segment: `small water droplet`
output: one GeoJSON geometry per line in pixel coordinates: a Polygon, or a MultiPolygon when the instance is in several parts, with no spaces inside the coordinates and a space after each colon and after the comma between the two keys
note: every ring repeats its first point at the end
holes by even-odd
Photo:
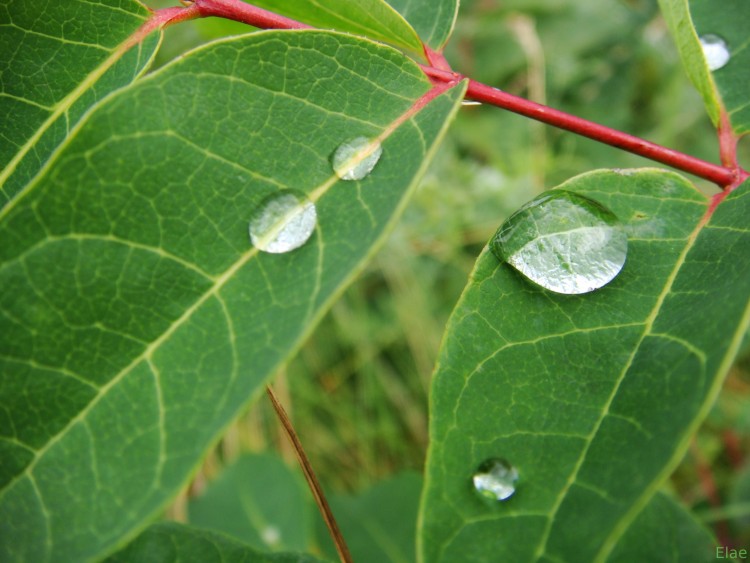
{"type": "Polygon", "coordinates": [[[361,180],[371,173],[383,153],[381,145],[378,141],[372,140],[366,137],[358,137],[349,140],[339,145],[333,154],[332,159],[332,165],[335,172],[340,179],[345,180],[361,180]]]}
{"type": "Polygon", "coordinates": [[[462,100],[461,105],[464,106],[478,106],[482,105],[482,103],[478,101],[472,100],[462,100]]]}
{"type": "Polygon", "coordinates": [[[730,52],[727,44],[720,36],[713,34],[706,34],[699,38],[704,55],[709,68],[712,71],[718,70],[726,65],[730,59],[730,52]]]}
{"type": "Polygon", "coordinates": [[[281,537],[281,532],[277,527],[269,525],[263,528],[261,532],[261,537],[264,543],[271,547],[276,547],[280,543],[281,537]]]}
{"type": "Polygon", "coordinates": [[[315,205],[303,195],[290,190],[283,190],[264,199],[253,214],[249,224],[249,233],[252,244],[260,250],[270,253],[284,253],[295,249],[303,245],[310,237],[316,225],[317,217],[315,205]]]}
{"type": "Polygon", "coordinates": [[[475,472],[472,478],[474,487],[480,495],[491,500],[502,501],[507,499],[515,493],[516,489],[515,483],[517,482],[519,476],[517,470],[508,462],[501,458],[491,458],[481,463],[475,472]]]}
{"type": "Polygon", "coordinates": [[[507,262],[531,281],[551,291],[564,294],[582,294],[601,288],[615,278],[624,266],[627,252],[627,236],[613,213],[597,202],[576,193],[562,190],[554,190],[541,195],[525,205],[510,217],[497,231],[491,242],[491,250],[501,260],[507,262]]]}

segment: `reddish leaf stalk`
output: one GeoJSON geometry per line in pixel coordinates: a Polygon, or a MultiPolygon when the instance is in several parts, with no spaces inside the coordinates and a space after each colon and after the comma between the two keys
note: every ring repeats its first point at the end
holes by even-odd
{"type": "Polygon", "coordinates": [[[242,22],[263,29],[312,29],[311,26],[254,6],[238,0],[194,0],[193,5],[198,11],[201,17],[220,17],[242,22]]]}
{"type": "Polygon", "coordinates": [[[143,40],[149,34],[153,31],[169,25],[197,18],[201,16],[196,6],[192,5],[185,7],[174,7],[157,10],[136,32],[125,45],[125,49],[129,48],[143,40]]]}
{"type": "Polygon", "coordinates": [[[447,60],[441,52],[435,51],[425,44],[424,46],[423,44],[425,56],[430,65],[434,68],[440,70],[450,71],[452,70],[447,60]]]}
{"type": "MultiPolygon", "coordinates": [[[[502,108],[661,163],[708,180],[729,191],[743,182],[750,174],[738,166],[736,159],[736,140],[724,118],[719,129],[719,136],[723,166],[711,163],[622,132],[522,98],[469,79],[466,98],[502,108]]],[[[312,29],[311,26],[237,0],[195,0],[186,8],[172,8],[166,9],[190,11],[189,15],[178,19],[172,15],[164,22],[151,28],[195,17],[221,17],[245,23],[263,29],[312,29]]],[[[425,55],[430,65],[421,65],[422,69],[435,85],[441,83],[452,85],[467,77],[451,71],[443,55],[425,46],[425,55]]],[[[158,17],[167,10],[159,10],[154,17],[158,17]]]]}
{"type": "Polygon", "coordinates": [[[718,134],[721,161],[725,166],[736,169],[740,169],[737,159],[737,148],[738,138],[734,133],[729,118],[729,116],[723,105],[720,110],[720,120],[717,132],[718,134]]]}

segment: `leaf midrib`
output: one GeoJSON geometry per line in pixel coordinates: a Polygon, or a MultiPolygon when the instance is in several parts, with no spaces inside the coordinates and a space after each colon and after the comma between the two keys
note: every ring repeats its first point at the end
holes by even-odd
{"type": "MultiPolygon", "coordinates": [[[[585,462],[589,450],[603,422],[609,414],[609,410],[632,364],[646,337],[651,335],[654,324],[668,295],[669,295],[680,270],[684,264],[688,253],[693,247],[698,236],[711,216],[707,212],[688,237],[684,248],[678,257],[665,285],[649,315],[644,322],[644,330],[620,373],[599,417],[591,431],[584,441],[585,445],[569,478],[548,515],[544,533],[534,557],[537,562],[545,555],[555,517],[571,486],[576,483],[578,475],[585,462]]],[[[655,483],[660,483],[661,474],[658,479],[654,479],[641,496],[613,528],[610,534],[603,543],[601,548],[595,557],[594,561],[602,561],[610,551],[620,536],[656,491],[655,483]]]]}

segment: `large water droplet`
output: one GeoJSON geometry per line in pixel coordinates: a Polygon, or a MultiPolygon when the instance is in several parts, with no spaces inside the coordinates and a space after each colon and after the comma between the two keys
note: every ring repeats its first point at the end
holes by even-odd
{"type": "Polygon", "coordinates": [[[250,220],[249,231],[252,244],[260,250],[270,253],[284,253],[295,249],[303,245],[310,237],[316,225],[317,217],[315,205],[303,195],[289,190],[285,190],[280,192],[273,194],[262,201],[250,220]]]}
{"type": "Polygon", "coordinates": [[[720,37],[713,34],[706,34],[699,38],[703,52],[709,68],[712,71],[718,70],[727,64],[730,59],[730,54],[728,44],[720,37]]]}
{"type": "Polygon", "coordinates": [[[519,476],[517,470],[509,463],[505,460],[500,458],[491,458],[480,464],[472,478],[474,487],[479,494],[484,497],[492,500],[501,501],[507,499],[514,494],[516,489],[515,485],[519,476]]]}
{"type": "Polygon", "coordinates": [[[597,202],[576,193],[560,190],[555,190],[541,195],[525,205],[508,219],[497,231],[491,242],[491,250],[499,259],[506,261],[533,282],[551,291],[566,294],[582,294],[601,288],[617,276],[625,262],[627,251],[627,236],[613,213],[597,202]]]}
{"type": "Polygon", "coordinates": [[[335,151],[332,157],[332,165],[335,172],[340,179],[345,180],[361,180],[370,174],[382,155],[382,148],[379,142],[365,137],[357,137],[341,144],[335,151]]]}

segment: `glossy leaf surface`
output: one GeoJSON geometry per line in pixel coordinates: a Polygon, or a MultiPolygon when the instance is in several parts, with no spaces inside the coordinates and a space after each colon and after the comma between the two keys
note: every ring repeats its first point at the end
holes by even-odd
{"type": "Polygon", "coordinates": [[[395,8],[414,28],[424,43],[428,45],[435,50],[441,50],[449,38],[453,29],[458,12],[459,4],[458,0],[388,0],[389,4],[395,8]]]}
{"type": "Polygon", "coordinates": [[[148,18],[150,12],[134,0],[107,0],[94,3],[86,0],[5,0],[0,6],[0,209],[23,189],[44,164],[55,149],[67,136],[87,109],[110,92],[130,83],[149,64],[161,35],[153,34],[136,47],[128,48],[128,42],[133,34],[148,18]]]}
{"type": "Polygon", "coordinates": [[[618,278],[600,290],[581,296],[561,296],[531,286],[485,250],[450,321],[433,382],[431,398],[431,442],[422,507],[421,553],[424,561],[605,561],[682,456],[689,437],[705,415],[738,348],[749,319],[750,234],[744,226],[750,209],[748,182],[725,199],[705,223],[710,201],[682,178],[670,172],[648,170],[591,172],[566,182],[562,187],[600,202],[621,218],[629,238],[628,260],[618,278]],[[471,487],[472,472],[485,459],[506,458],[520,473],[514,496],[488,505],[471,487]]]}
{"type": "Polygon", "coordinates": [[[415,64],[394,49],[343,34],[305,31],[260,33],[215,43],[196,51],[110,98],[93,112],[52,163],[0,218],[0,312],[0,402],[5,406],[1,420],[0,560],[69,561],[100,557],[157,512],[182,485],[209,445],[293,350],[373,250],[416,182],[463,93],[460,87],[443,94],[414,115],[405,114],[431,86],[415,64]],[[253,210],[267,195],[290,187],[308,196],[317,206],[318,227],[304,247],[282,255],[260,254],[249,242],[248,223],[253,210]],[[360,182],[339,182],[328,159],[341,140],[359,135],[376,136],[384,132],[382,158],[374,172],[360,182]]]}
{"type": "Polygon", "coordinates": [[[105,563],[286,563],[314,563],[322,561],[308,554],[288,553],[267,553],[256,550],[224,535],[174,523],[162,523],[151,526],[126,547],[107,559],[105,563]]]}
{"type": "Polygon", "coordinates": [[[739,134],[750,132],[750,105],[747,100],[750,86],[750,44],[747,31],[750,26],[750,6],[745,0],[728,0],[718,5],[710,0],[659,0],[662,11],[674,37],[688,75],[702,96],[714,124],[718,124],[721,108],[725,108],[734,131],[739,134]],[[709,70],[699,39],[710,35],[722,39],[728,46],[729,61],[714,71],[709,70]]]}
{"type": "Polygon", "coordinates": [[[354,2],[346,0],[258,0],[250,3],[315,27],[349,32],[389,43],[420,55],[422,54],[422,44],[416,32],[403,17],[384,0],[358,0],[354,2]]]}

